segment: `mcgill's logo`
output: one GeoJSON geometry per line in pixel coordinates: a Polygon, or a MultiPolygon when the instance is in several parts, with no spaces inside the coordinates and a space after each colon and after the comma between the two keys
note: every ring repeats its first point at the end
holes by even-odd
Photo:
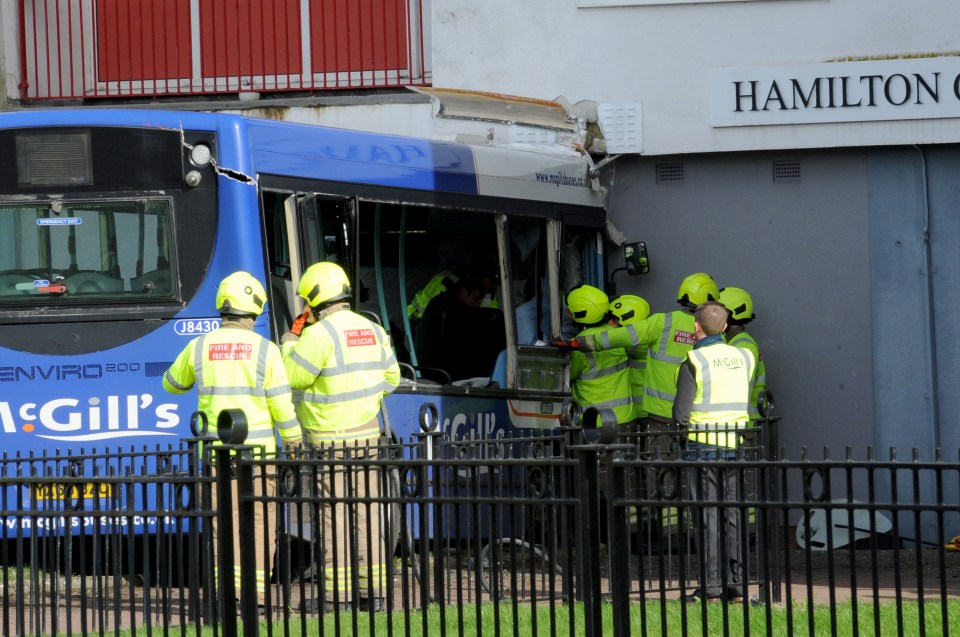
{"type": "Polygon", "coordinates": [[[149,394],[133,395],[113,395],[87,398],[85,405],[81,400],[67,397],[52,399],[42,403],[30,402],[19,404],[0,400],[0,425],[4,434],[28,433],[44,439],[82,442],[146,436],[178,436],[176,429],[180,422],[176,403],[154,403],[154,397],[149,394]]]}

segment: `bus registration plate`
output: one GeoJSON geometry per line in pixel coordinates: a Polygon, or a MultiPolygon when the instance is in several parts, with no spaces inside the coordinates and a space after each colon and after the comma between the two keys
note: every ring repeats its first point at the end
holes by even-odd
{"type": "Polygon", "coordinates": [[[81,484],[46,484],[32,485],[32,500],[62,500],[67,499],[71,500],[101,498],[109,498],[112,493],[111,485],[103,483],[85,483],[81,484]]]}

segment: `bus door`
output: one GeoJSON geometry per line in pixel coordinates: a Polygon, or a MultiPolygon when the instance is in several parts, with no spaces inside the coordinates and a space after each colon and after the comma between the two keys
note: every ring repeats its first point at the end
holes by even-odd
{"type": "MultiPolygon", "coordinates": [[[[321,261],[331,261],[341,265],[353,282],[352,269],[356,259],[350,251],[355,249],[356,240],[352,237],[355,202],[351,199],[314,193],[263,191],[261,204],[263,209],[269,273],[273,328],[276,340],[289,328],[293,321],[303,310],[303,300],[296,295],[296,286],[303,271],[312,264],[321,261]]],[[[354,284],[355,295],[361,293],[354,284]]]]}

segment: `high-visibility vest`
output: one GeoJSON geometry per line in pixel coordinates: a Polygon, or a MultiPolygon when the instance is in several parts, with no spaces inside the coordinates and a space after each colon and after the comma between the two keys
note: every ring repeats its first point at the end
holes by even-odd
{"type": "Polygon", "coordinates": [[[298,411],[306,442],[316,444],[333,441],[366,440],[378,436],[379,428],[375,421],[379,412],[382,397],[396,389],[400,380],[400,372],[393,348],[382,327],[346,308],[328,314],[320,320],[304,329],[298,342],[284,354],[284,364],[292,388],[304,390],[298,411]]]}
{"type": "Polygon", "coordinates": [[[416,293],[412,301],[407,308],[408,318],[416,320],[421,319],[430,301],[437,296],[452,288],[454,284],[458,282],[459,278],[453,273],[448,271],[444,271],[437,274],[428,282],[426,286],[416,293]]]}
{"type": "Polygon", "coordinates": [[[192,339],[180,353],[163,378],[163,388],[172,393],[183,393],[196,386],[198,395],[198,409],[206,414],[211,427],[215,427],[220,412],[225,409],[241,409],[246,417],[248,432],[245,444],[260,445],[267,454],[276,452],[276,434],[280,435],[285,444],[300,443],[301,434],[279,348],[272,342],[252,331],[239,327],[224,326],[216,330],[192,339]]]}
{"type": "Polygon", "coordinates": [[[760,415],[757,406],[759,397],[766,389],[765,366],[764,362],[760,354],[758,344],[752,336],[745,331],[739,333],[726,342],[727,344],[747,349],[754,354],[756,362],[755,375],[753,381],[753,389],[751,393],[749,408],[750,419],[754,420],[759,419],[760,415]]]}
{"type": "MultiPolygon", "coordinates": [[[[570,377],[572,394],[582,409],[590,407],[611,409],[616,415],[618,423],[626,423],[635,420],[633,402],[631,398],[630,369],[626,353],[622,348],[595,352],[583,352],[575,351],[571,353],[570,377]]],[[[584,329],[576,338],[613,329],[609,325],[584,329]]]]}
{"type": "Polygon", "coordinates": [[[648,349],[645,373],[643,409],[653,416],[657,416],[666,421],[672,420],[672,408],[676,393],[676,380],[677,370],[695,343],[695,321],[693,315],[680,310],[668,313],[656,313],[643,320],[578,340],[587,350],[602,350],[612,348],[629,349],[645,345],[648,349]]]}
{"type": "Polygon", "coordinates": [[[691,350],[688,354],[688,359],[694,368],[696,384],[696,392],[691,409],[688,438],[693,441],[718,447],[737,448],[739,434],[737,430],[746,427],[749,421],[748,406],[755,363],[754,355],[748,350],[721,343],[691,350]]]}

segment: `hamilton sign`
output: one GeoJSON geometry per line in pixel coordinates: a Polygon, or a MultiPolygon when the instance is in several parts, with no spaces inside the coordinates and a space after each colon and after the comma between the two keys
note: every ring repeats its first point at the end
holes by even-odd
{"type": "Polygon", "coordinates": [[[784,66],[724,68],[710,69],[711,124],[715,127],[899,120],[960,118],[960,57],[927,57],[922,58],[856,61],[784,66]]]}

